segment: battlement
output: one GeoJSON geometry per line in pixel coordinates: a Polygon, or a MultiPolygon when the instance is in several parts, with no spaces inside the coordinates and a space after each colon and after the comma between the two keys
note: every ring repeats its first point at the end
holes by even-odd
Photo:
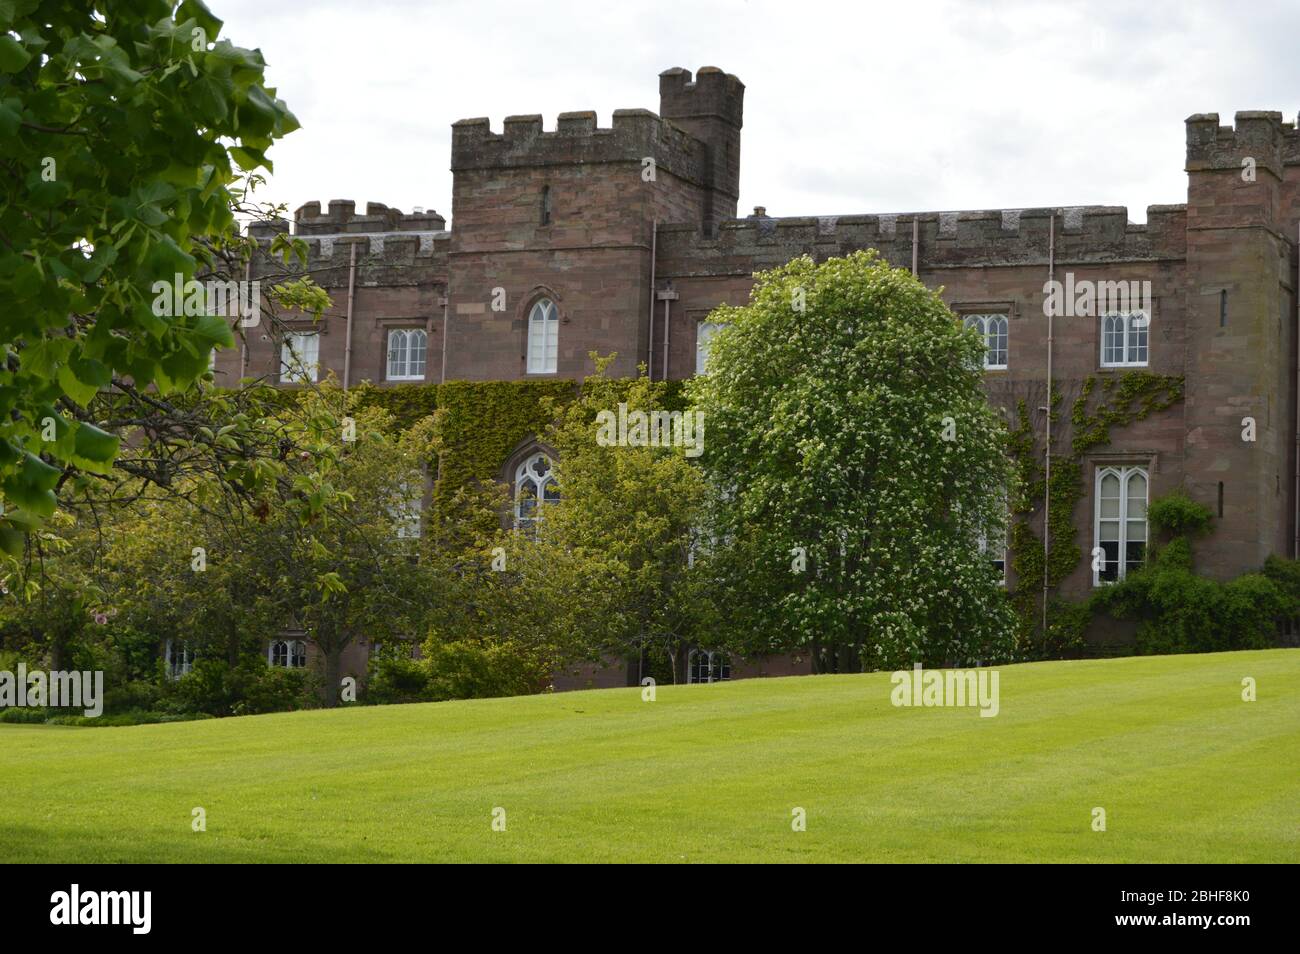
{"type": "Polygon", "coordinates": [[[1186,119],[1186,168],[1188,172],[1231,169],[1240,170],[1244,158],[1254,158],[1256,168],[1263,167],[1280,177],[1283,165],[1300,165],[1300,136],[1295,123],[1284,121],[1281,113],[1274,111],[1240,111],[1235,114],[1233,126],[1221,126],[1218,113],[1196,114],[1186,119]]]}
{"type": "Polygon", "coordinates": [[[322,214],[320,203],[313,201],[300,206],[294,213],[295,235],[348,233],[378,233],[408,231],[443,231],[446,225],[444,217],[432,210],[415,212],[408,214],[380,203],[367,203],[364,215],[357,215],[355,201],[335,199],[328,202],[328,211],[322,214]]]}
{"type": "Polygon", "coordinates": [[[538,167],[542,166],[640,162],[651,156],[658,167],[691,182],[703,182],[706,158],[703,146],[686,131],[665,122],[653,112],[642,109],[622,109],[614,111],[610,128],[598,127],[596,113],[589,111],[560,113],[555,130],[545,131],[541,115],[518,115],[505,118],[502,133],[493,132],[488,118],[462,119],[452,125],[452,172],[538,167]]]}
{"type": "Polygon", "coordinates": [[[738,78],[715,67],[706,66],[699,69],[693,81],[690,71],[679,67],[671,68],[660,73],[660,115],[671,120],[712,118],[722,120],[738,129],[742,127],[744,85],[738,78]]]}
{"type": "Polygon", "coordinates": [[[761,214],[720,222],[717,236],[711,238],[694,225],[664,225],[658,232],[658,252],[666,270],[692,274],[746,274],[758,268],[772,267],[804,253],[820,259],[876,247],[891,263],[911,265],[914,221],[918,238],[919,265],[923,268],[968,267],[979,265],[1021,265],[1047,262],[1051,216],[1055,215],[1055,250],[1057,265],[1184,259],[1186,252],[1186,207],[1182,205],[1151,205],[1145,226],[1129,222],[1127,208],[1098,206],[779,218],[761,214]]]}

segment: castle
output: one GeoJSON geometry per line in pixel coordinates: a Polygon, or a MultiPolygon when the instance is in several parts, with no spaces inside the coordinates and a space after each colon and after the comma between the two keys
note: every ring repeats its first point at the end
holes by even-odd
{"type": "MultiPolygon", "coordinates": [[[[661,73],[659,111],[617,110],[605,129],[591,112],[562,113],[551,131],[537,115],[507,117],[500,133],[483,117],[453,123],[453,229],[436,213],[334,201],[297,208],[291,230],[311,247],[307,270],[335,301],[322,323],[290,318],[285,334],[250,328],[241,349],[219,355],[218,381],[260,375],[289,384],[333,372],[344,384],[580,378],[592,370],[589,352],[618,353],[611,374],[631,377],[643,362],[655,379],[685,379],[702,366],[715,305],[746,303],[753,273],[807,253],[817,261],[870,247],[941,293],[955,313],[986,335],[985,381],[989,397],[1014,422],[1023,412],[1040,443],[1047,425],[1048,375],[1061,400],[1052,426],[1054,455],[1071,446],[1071,401],[1139,369],[1181,383],[1181,399],[1125,422],[1078,460],[1086,490],[1072,517],[1083,558],[1057,589],[1073,600],[1141,563],[1148,537],[1146,502],[1181,485],[1217,515],[1212,543],[1198,551],[1198,571],[1222,580],[1256,569],[1269,554],[1296,554],[1300,471],[1297,467],[1297,248],[1300,243],[1300,134],[1276,112],[1238,112],[1231,127],[1211,113],[1186,119],[1187,202],[1147,207],[1146,225],[1131,223],[1124,207],[1072,207],[798,217],[769,216],[763,208],[737,219],[744,85],[736,77],[710,67],[661,73]],[[1150,290],[1116,307],[1104,293],[1048,320],[1048,297],[1069,286],[1150,290]]],[[[544,496],[549,477],[535,443],[501,461],[501,479],[544,496]]],[[[251,227],[263,241],[292,226],[284,220],[251,227]]],[[[993,544],[990,555],[1015,587],[1014,569],[993,544]]],[[[692,658],[691,666],[712,675],[714,661],[692,658]]]]}

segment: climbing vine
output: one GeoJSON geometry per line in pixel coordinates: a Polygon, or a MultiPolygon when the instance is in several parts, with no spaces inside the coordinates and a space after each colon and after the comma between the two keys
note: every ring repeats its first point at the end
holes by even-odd
{"type": "MultiPolygon", "coordinates": [[[[1049,481],[1043,465],[1042,449],[1036,440],[1026,400],[1017,401],[1015,421],[1008,431],[1008,445],[1019,479],[1019,496],[1013,500],[1010,546],[1018,586],[1013,597],[1021,622],[1021,646],[1033,647],[1042,609],[1038,601],[1046,575],[1048,590],[1055,588],[1077,568],[1082,554],[1073,515],[1086,490],[1083,479],[1083,460],[1091,451],[1109,444],[1112,428],[1123,427],[1182,401],[1185,387],[1182,376],[1133,371],[1118,375],[1086,378],[1070,409],[1071,438],[1054,446],[1050,479],[1050,502],[1046,520],[1050,538],[1047,556],[1044,561],[1040,505],[1049,481]]],[[[1054,601],[1049,606],[1049,632],[1040,635],[1038,652],[1052,654],[1079,642],[1086,619],[1065,604],[1054,601]]],[[[1063,397],[1054,384],[1046,408],[1056,434],[1063,397]]]]}

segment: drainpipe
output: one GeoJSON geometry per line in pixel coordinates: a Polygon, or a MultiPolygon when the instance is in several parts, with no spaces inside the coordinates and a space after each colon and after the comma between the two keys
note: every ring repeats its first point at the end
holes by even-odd
{"type": "Polygon", "coordinates": [[[449,301],[448,288],[444,285],[444,294],[441,301],[443,312],[442,332],[443,332],[441,364],[440,384],[445,382],[446,378],[447,358],[447,353],[449,341],[449,330],[448,326],[449,316],[449,301]]]}
{"type": "MultiPolygon", "coordinates": [[[[1051,452],[1052,443],[1051,424],[1053,369],[1053,316],[1048,308],[1047,363],[1047,391],[1045,457],[1044,515],[1043,520],[1044,531],[1043,540],[1044,568],[1042,618],[1043,633],[1046,638],[1048,621],[1049,567],[1050,501],[1051,452]]],[[[1054,281],[1054,231],[1055,215],[1052,214],[1049,221],[1049,282],[1054,281]]]]}
{"type": "Polygon", "coordinates": [[[348,288],[346,315],[345,352],[342,386],[345,392],[349,385],[352,354],[352,341],[355,283],[356,255],[357,243],[353,241],[350,245],[350,254],[348,288]]]}
{"type": "MultiPolygon", "coordinates": [[[[247,376],[247,333],[240,333],[240,372],[239,376],[241,380],[247,376]]],[[[249,290],[249,307],[252,308],[251,275],[253,254],[251,253],[246,263],[244,278],[245,283],[244,288],[249,290]]],[[[239,300],[242,306],[244,298],[241,294],[239,300]]],[[[246,314],[241,316],[241,327],[243,324],[242,318],[247,318],[246,314]]],[[[260,307],[260,301],[256,304],[260,307]]]]}
{"type": "Polygon", "coordinates": [[[663,363],[662,380],[668,380],[670,364],[669,359],[670,329],[670,302],[680,297],[670,286],[668,289],[657,293],[659,298],[664,304],[663,318],[664,330],[663,363]]]}
{"type": "Polygon", "coordinates": [[[654,316],[655,308],[657,235],[657,219],[653,219],[652,224],[651,257],[650,268],[649,333],[647,351],[647,375],[649,380],[653,380],[653,339],[655,324],[654,316]]]}
{"type": "Polygon", "coordinates": [[[912,253],[912,274],[914,278],[918,275],[918,258],[919,236],[919,219],[915,214],[913,218],[912,253]]]}

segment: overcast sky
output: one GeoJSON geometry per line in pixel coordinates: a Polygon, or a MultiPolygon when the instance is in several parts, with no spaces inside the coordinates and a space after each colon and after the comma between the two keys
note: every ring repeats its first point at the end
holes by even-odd
{"type": "Polygon", "coordinates": [[[1146,205],[1185,201],[1184,118],[1196,112],[1217,112],[1226,124],[1237,110],[1270,109],[1294,120],[1300,101],[1300,3],[1129,0],[1076,3],[909,0],[903,3],[742,0],[531,0],[313,0],[306,4],[276,4],[261,0],[207,0],[232,42],[263,49],[271,81],[303,126],[272,149],[276,171],[262,197],[298,205],[337,198],[436,209],[451,219],[450,124],[459,118],[489,116],[497,133],[506,115],[540,113],[549,131],[560,112],[590,109],[606,127],[615,108],[658,108],[658,73],[668,67],[718,66],[746,84],[740,214],[759,204],[778,216],[1084,205],[1127,205],[1131,220],[1144,222],[1146,205]]]}

